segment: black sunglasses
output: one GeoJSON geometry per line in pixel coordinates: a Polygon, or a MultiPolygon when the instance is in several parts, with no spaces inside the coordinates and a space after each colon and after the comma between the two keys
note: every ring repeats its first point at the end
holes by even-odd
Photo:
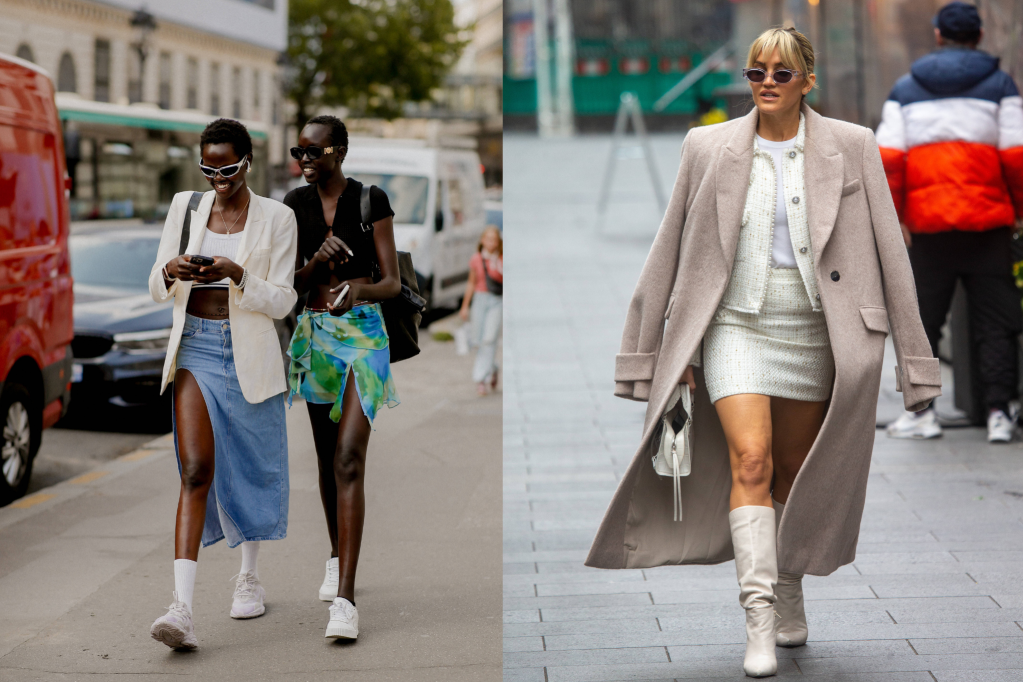
{"type": "Polygon", "coordinates": [[[218,168],[211,167],[200,163],[199,167],[202,173],[207,177],[213,179],[218,173],[225,178],[230,178],[235,176],[241,171],[242,167],[249,163],[247,158],[237,163],[223,166],[218,168]]]}
{"type": "MultiPolygon", "coordinates": [[[[750,82],[761,83],[766,80],[768,73],[765,69],[757,68],[743,68],[743,77],[750,82]]],[[[785,84],[789,82],[796,76],[802,75],[800,71],[787,69],[782,69],[773,72],[772,76],[774,81],[779,84],[785,84]]]]}
{"type": "Polygon", "coordinates": [[[325,154],[333,153],[338,147],[333,146],[324,148],[312,145],[307,147],[295,146],[290,149],[291,156],[295,159],[301,161],[304,156],[308,155],[310,160],[314,160],[318,159],[325,154]]]}

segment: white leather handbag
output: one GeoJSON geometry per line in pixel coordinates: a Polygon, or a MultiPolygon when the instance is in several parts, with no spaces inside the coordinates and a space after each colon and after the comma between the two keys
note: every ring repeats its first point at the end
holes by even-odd
{"type": "Polygon", "coordinates": [[[663,426],[660,445],[652,460],[656,474],[673,478],[674,521],[682,521],[681,477],[690,475],[691,469],[691,454],[692,396],[688,384],[682,382],[675,390],[669,400],[668,409],[662,417],[663,426]],[[680,402],[684,414],[676,409],[680,402]]]}

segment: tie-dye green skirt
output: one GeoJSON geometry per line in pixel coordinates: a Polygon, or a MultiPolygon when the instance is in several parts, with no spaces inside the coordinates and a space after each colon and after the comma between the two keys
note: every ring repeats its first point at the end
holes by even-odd
{"type": "Polygon", "coordinates": [[[291,361],[289,376],[290,389],[289,406],[293,396],[298,395],[311,404],[333,404],[329,417],[336,422],[340,420],[345,387],[349,374],[354,374],[356,386],[363,411],[371,426],[379,409],[385,405],[394,408],[399,402],[390,368],[388,340],[379,303],[357,306],[343,316],[335,317],[326,312],[305,312],[300,316],[288,351],[291,361]]]}

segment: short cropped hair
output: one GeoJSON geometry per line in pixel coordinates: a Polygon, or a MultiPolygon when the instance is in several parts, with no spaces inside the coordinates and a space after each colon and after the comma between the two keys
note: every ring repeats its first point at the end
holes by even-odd
{"type": "Polygon", "coordinates": [[[252,142],[251,137],[245,126],[236,120],[221,118],[209,123],[200,136],[200,148],[204,149],[206,145],[213,144],[230,143],[240,160],[252,152],[252,142]]]}
{"type": "MultiPolygon", "coordinates": [[[[812,45],[805,35],[793,28],[772,28],[765,31],[752,42],[748,53],[746,67],[750,69],[761,54],[770,55],[777,47],[782,63],[788,68],[800,71],[804,79],[814,72],[815,57],[812,45]]],[[[817,87],[816,82],[813,87],[817,87]]]]}
{"type": "Polygon", "coordinates": [[[308,120],[306,125],[315,124],[323,125],[330,128],[331,145],[348,148],[348,132],[344,123],[337,117],[330,115],[319,115],[308,120]]]}

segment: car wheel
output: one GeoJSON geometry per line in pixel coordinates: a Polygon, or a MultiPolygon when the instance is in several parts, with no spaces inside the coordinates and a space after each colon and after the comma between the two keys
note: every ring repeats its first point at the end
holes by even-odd
{"type": "Polygon", "coordinates": [[[28,487],[33,461],[41,440],[41,414],[34,416],[35,404],[26,388],[18,383],[8,382],[0,395],[0,424],[2,424],[2,438],[0,438],[0,506],[4,506],[24,495],[28,487]]]}

